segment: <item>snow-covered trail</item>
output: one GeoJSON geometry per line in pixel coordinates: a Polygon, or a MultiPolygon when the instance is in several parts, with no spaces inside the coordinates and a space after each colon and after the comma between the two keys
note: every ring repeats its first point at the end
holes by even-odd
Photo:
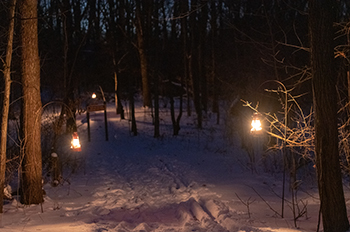
{"type": "MultiPolygon", "coordinates": [[[[23,207],[15,201],[5,207],[3,219],[4,231],[148,231],[162,232],[167,231],[177,231],[181,232],[194,231],[250,231],[254,232],[265,231],[300,231],[290,229],[292,222],[275,218],[264,202],[256,197],[249,186],[255,186],[259,189],[263,188],[262,178],[252,177],[251,173],[242,170],[231,157],[223,156],[220,134],[214,126],[201,131],[183,128],[178,137],[171,137],[171,128],[163,122],[162,129],[166,135],[159,139],[153,138],[153,128],[150,116],[145,115],[141,107],[137,113],[139,136],[130,136],[128,120],[119,120],[111,104],[108,109],[108,121],[109,141],[105,141],[105,131],[102,111],[91,113],[91,142],[87,142],[87,131],[85,115],[78,116],[78,131],[83,147],[81,153],[69,153],[70,158],[76,159],[76,166],[64,165],[64,183],[58,187],[44,186],[47,193],[42,214],[39,206],[23,207]],[[239,196],[245,200],[254,195],[254,202],[251,207],[251,217],[249,217],[247,207],[236,197],[239,196]],[[267,221],[260,219],[261,214],[268,217],[267,221]],[[274,230],[269,228],[285,228],[282,230],[274,230]],[[72,174],[72,167],[77,169],[72,174]]],[[[267,193],[266,200],[270,200],[267,193]]]]}
{"type": "MultiPolygon", "coordinates": [[[[206,180],[193,168],[193,163],[199,164],[202,160],[186,162],[182,160],[184,156],[194,160],[199,157],[191,157],[197,145],[189,138],[168,138],[156,140],[152,137],[152,131],[144,125],[140,127],[138,136],[130,138],[128,121],[113,121],[113,117],[109,117],[109,127],[110,141],[104,141],[104,129],[100,124],[97,128],[91,122],[91,142],[86,144],[89,156],[86,161],[86,169],[89,175],[88,183],[96,186],[92,195],[94,199],[90,204],[93,209],[88,210],[95,213],[95,218],[91,221],[96,230],[131,231],[228,231],[219,222],[221,215],[226,219],[230,209],[218,199],[217,195],[206,188],[206,180]],[[181,139],[186,141],[178,142],[171,142],[175,139],[181,139]],[[104,146],[107,142],[109,146],[104,146]]],[[[100,114],[96,113],[91,118],[101,122],[100,114]]],[[[151,129],[153,125],[148,125],[151,129]]]]}

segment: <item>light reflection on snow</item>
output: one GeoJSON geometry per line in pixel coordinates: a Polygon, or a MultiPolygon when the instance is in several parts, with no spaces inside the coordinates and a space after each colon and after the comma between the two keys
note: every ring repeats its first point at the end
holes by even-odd
{"type": "Polygon", "coordinates": [[[108,106],[108,120],[109,134],[115,138],[106,142],[104,135],[103,112],[90,114],[91,142],[87,142],[87,125],[85,114],[77,115],[79,137],[84,144],[82,155],[84,164],[79,166],[73,174],[68,165],[64,166],[63,183],[57,187],[44,186],[47,193],[43,207],[44,213],[41,213],[41,206],[22,206],[17,200],[5,205],[4,226],[6,231],[151,231],[159,232],[168,231],[205,231],[280,232],[313,231],[317,224],[318,205],[310,200],[309,219],[301,219],[299,224],[302,230],[293,229],[291,212],[287,212],[286,219],[277,218],[266,205],[252,190],[251,186],[258,190],[273,207],[279,208],[280,199],[268,190],[263,181],[277,185],[281,184],[272,177],[263,173],[253,174],[242,165],[245,161],[245,154],[238,148],[228,146],[222,139],[222,125],[215,125],[215,119],[206,118],[206,128],[201,131],[194,128],[192,118],[183,118],[183,126],[178,137],[173,137],[170,122],[169,112],[163,111],[161,127],[162,138],[154,139],[151,111],[138,106],[136,111],[139,136],[131,136],[129,130],[131,123],[127,120],[121,120],[115,114],[114,102],[108,106]],[[251,215],[249,219],[246,206],[237,198],[236,194],[246,201],[250,196],[256,200],[250,206],[251,215]]]}

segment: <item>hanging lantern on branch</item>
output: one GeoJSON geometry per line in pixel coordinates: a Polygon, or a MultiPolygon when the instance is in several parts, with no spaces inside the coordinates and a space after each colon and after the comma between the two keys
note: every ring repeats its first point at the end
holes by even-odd
{"type": "Polygon", "coordinates": [[[260,115],[258,113],[254,113],[251,124],[251,133],[257,135],[262,133],[262,125],[261,120],[262,122],[260,115]]]}
{"type": "Polygon", "coordinates": [[[73,132],[72,137],[71,145],[71,149],[76,152],[80,152],[81,150],[81,146],[78,134],[77,132],[73,132]]]}

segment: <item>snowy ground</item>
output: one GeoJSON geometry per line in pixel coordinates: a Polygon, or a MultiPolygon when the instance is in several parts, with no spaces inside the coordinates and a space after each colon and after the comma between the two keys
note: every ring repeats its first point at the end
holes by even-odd
{"type": "MultiPolygon", "coordinates": [[[[317,189],[307,186],[307,191],[298,193],[300,198],[307,204],[307,213],[298,219],[297,228],[294,227],[293,217],[288,188],[284,219],[277,215],[281,212],[281,175],[262,172],[253,173],[243,165],[246,161],[245,153],[238,146],[232,147],[225,145],[222,129],[223,125],[216,125],[209,120],[205,121],[204,130],[195,130],[194,119],[183,116],[180,135],[173,138],[170,123],[170,113],[164,109],[161,115],[161,129],[162,137],[158,139],[153,138],[153,128],[150,115],[142,107],[137,108],[136,116],[139,136],[132,136],[129,131],[130,123],[126,120],[121,120],[115,114],[115,107],[111,103],[108,107],[108,121],[109,141],[105,141],[103,111],[91,113],[91,142],[87,142],[87,126],[85,114],[78,115],[78,131],[83,147],[81,153],[58,154],[61,160],[71,159],[69,163],[63,165],[63,183],[57,187],[51,187],[49,183],[44,186],[46,192],[45,201],[42,205],[22,206],[16,199],[5,205],[1,231],[97,231],[137,231],[154,232],[221,231],[259,232],[298,231],[316,231],[318,216],[317,189]]],[[[350,198],[346,188],[346,201],[350,198]]]]}

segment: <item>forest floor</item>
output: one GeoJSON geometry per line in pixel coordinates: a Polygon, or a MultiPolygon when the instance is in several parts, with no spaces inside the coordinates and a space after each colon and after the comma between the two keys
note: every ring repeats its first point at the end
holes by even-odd
{"type": "MultiPolygon", "coordinates": [[[[297,227],[294,226],[294,217],[289,188],[286,186],[286,198],[283,218],[281,218],[281,207],[282,173],[273,173],[258,167],[253,173],[249,166],[249,160],[245,151],[240,148],[240,143],[237,138],[227,138],[224,132],[225,124],[217,125],[214,115],[208,115],[204,121],[203,130],[196,129],[195,118],[182,116],[180,135],[173,137],[169,109],[161,109],[161,138],[154,138],[151,112],[136,106],[136,115],[138,135],[134,137],[130,132],[130,121],[122,120],[115,113],[114,103],[108,103],[108,142],[105,138],[104,116],[103,111],[92,112],[90,116],[91,123],[91,141],[88,143],[86,114],[77,115],[78,131],[82,145],[82,152],[71,152],[67,140],[67,147],[57,153],[63,164],[63,181],[55,188],[48,183],[43,186],[46,192],[45,201],[42,205],[22,206],[16,198],[5,205],[0,231],[14,232],[19,231],[94,231],[99,232],[106,231],[183,232],[192,231],[269,232],[316,231],[318,220],[319,201],[315,178],[310,175],[307,182],[300,187],[298,193],[298,204],[300,212],[306,204],[305,212],[296,222],[297,227]]],[[[350,199],[349,189],[345,187],[346,201],[350,199]]]]}

